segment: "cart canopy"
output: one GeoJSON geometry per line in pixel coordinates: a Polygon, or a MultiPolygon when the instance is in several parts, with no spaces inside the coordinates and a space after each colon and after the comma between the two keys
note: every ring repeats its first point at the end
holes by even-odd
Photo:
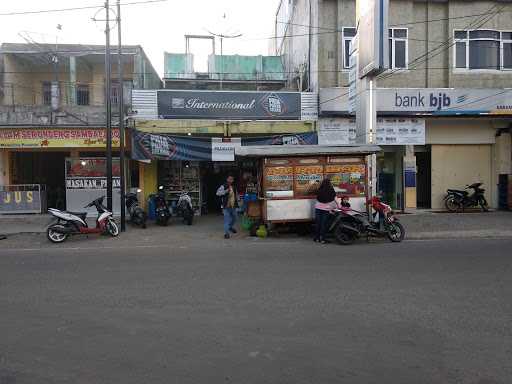
{"type": "Polygon", "coordinates": [[[374,145],[346,146],[303,145],[299,145],[295,146],[291,145],[266,145],[262,146],[245,146],[235,147],[235,155],[242,157],[262,157],[283,156],[336,155],[367,155],[377,153],[381,151],[381,147],[374,145]]]}

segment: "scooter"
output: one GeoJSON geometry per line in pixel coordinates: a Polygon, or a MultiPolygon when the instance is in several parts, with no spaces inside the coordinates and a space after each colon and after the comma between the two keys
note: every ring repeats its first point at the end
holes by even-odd
{"type": "Polygon", "coordinates": [[[193,205],[192,204],[192,200],[188,192],[183,192],[179,197],[176,207],[177,211],[177,215],[183,218],[184,223],[188,225],[192,225],[193,221],[194,213],[193,205]]]}
{"type": "Polygon", "coordinates": [[[371,237],[386,237],[393,242],[401,242],[405,237],[405,229],[393,212],[390,206],[382,202],[379,197],[374,197],[367,201],[368,206],[374,209],[373,221],[370,221],[367,213],[357,211],[351,208],[347,198],[342,206],[335,210],[330,224],[328,232],[333,233],[338,243],[345,245],[351,244],[358,238],[365,236],[369,239],[371,237]],[[378,215],[380,220],[376,221],[378,215]]]}
{"type": "MultiPolygon", "coordinates": [[[[137,193],[131,192],[126,194],[125,198],[126,204],[127,209],[130,216],[130,222],[134,224],[143,228],[146,228],[146,224],[147,216],[145,212],[139,205],[138,196],[137,198],[137,193]]],[[[139,188],[136,192],[142,192],[139,188]]]]}
{"type": "Polygon", "coordinates": [[[465,187],[465,190],[448,189],[447,194],[444,199],[445,205],[448,211],[453,212],[463,211],[467,208],[471,208],[481,206],[482,211],[486,212],[489,210],[488,203],[484,195],[485,189],[480,188],[484,183],[474,183],[465,187]],[[470,195],[467,189],[473,189],[473,193],[470,195]]]}
{"type": "Polygon", "coordinates": [[[156,209],[156,222],[158,225],[167,226],[171,216],[171,212],[165,197],[165,192],[163,186],[159,186],[158,193],[154,196],[156,209]]]}
{"type": "Polygon", "coordinates": [[[63,243],[70,235],[91,234],[109,234],[113,237],[119,236],[119,229],[113,218],[113,213],[109,211],[103,205],[104,195],[88,204],[83,208],[95,207],[98,213],[95,228],[90,228],[86,222],[87,212],[71,212],[63,211],[53,208],[49,208],[48,212],[52,215],[57,218],[56,222],[50,225],[47,229],[47,238],[54,243],[63,243]]]}

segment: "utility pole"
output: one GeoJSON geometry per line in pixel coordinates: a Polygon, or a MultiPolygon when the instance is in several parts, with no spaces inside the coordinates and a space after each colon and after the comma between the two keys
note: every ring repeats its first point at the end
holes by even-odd
{"type": "Polygon", "coordinates": [[[121,29],[121,9],[120,0],[117,0],[117,17],[118,39],[118,76],[119,90],[118,94],[119,100],[119,124],[120,146],[120,195],[121,231],[126,231],[125,192],[125,141],[124,106],[124,89],[123,72],[122,49],[122,43],[121,38],[122,34],[121,29]]]}
{"type": "Polygon", "coordinates": [[[109,0],[105,1],[106,22],[105,33],[106,37],[105,52],[105,82],[106,126],[106,156],[107,190],[107,209],[112,212],[112,157],[112,132],[111,119],[112,115],[111,106],[111,73],[110,50],[110,34],[109,11],[109,0]]]}

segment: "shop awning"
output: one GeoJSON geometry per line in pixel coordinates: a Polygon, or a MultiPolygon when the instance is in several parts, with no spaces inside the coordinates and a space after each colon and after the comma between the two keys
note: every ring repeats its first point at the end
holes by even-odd
{"type": "Polygon", "coordinates": [[[381,147],[374,145],[346,146],[333,146],[311,145],[299,145],[295,146],[291,145],[265,145],[263,146],[243,146],[235,148],[235,155],[243,157],[260,157],[275,156],[326,155],[364,155],[373,154],[381,151],[381,147]]]}

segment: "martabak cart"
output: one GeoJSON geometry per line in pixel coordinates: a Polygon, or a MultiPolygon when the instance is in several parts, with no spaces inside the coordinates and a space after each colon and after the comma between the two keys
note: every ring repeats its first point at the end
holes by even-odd
{"type": "Polygon", "coordinates": [[[258,198],[259,209],[262,221],[268,225],[293,222],[306,222],[314,220],[314,208],[318,187],[321,181],[327,177],[331,180],[336,191],[340,195],[348,196],[351,204],[357,210],[366,210],[366,202],[369,197],[369,156],[380,151],[380,147],[372,145],[336,147],[329,146],[311,145],[283,146],[270,145],[268,146],[244,146],[236,148],[236,156],[240,157],[257,158],[259,166],[258,173],[258,198]]]}

